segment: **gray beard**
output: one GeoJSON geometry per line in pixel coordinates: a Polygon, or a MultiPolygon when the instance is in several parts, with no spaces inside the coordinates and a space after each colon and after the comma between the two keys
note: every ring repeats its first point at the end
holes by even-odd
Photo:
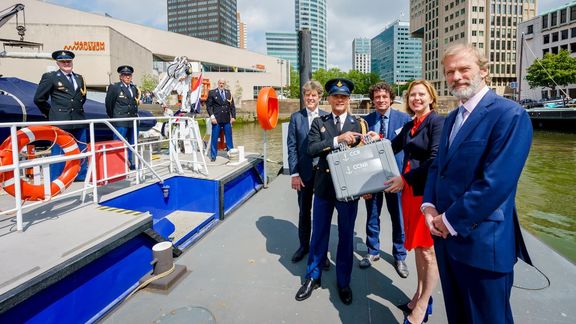
{"type": "Polygon", "coordinates": [[[465,88],[456,89],[451,85],[449,85],[449,89],[452,95],[462,101],[466,101],[474,96],[480,89],[482,85],[482,78],[478,75],[471,81],[470,85],[465,88]]]}

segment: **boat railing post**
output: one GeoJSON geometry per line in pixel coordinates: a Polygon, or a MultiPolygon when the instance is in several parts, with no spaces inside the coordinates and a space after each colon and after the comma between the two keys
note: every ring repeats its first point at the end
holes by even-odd
{"type": "Polygon", "coordinates": [[[22,200],[20,173],[19,151],[17,137],[17,127],[13,124],[10,129],[11,134],[12,156],[14,169],[13,170],[13,174],[15,193],[16,215],[17,227],[17,231],[22,232],[23,230],[22,200]]]}
{"type": "Polygon", "coordinates": [[[265,130],[263,130],[263,141],[264,145],[263,150],[264,154],[263,163],[263,171],[264,177],[263,182],[263,187],[266,188],[268,187],[267,174],[267,131],[265,130]]]}
{"type": "Polygon", "coordinates": [[[89,127],[90,137],[91,153],[90,158],[91,162],[90,162],[92,167],[90,171],[91,171],[92,184],[93,188],[93,203],[96,204],[98,203],[97,181],[96,168],[96,158],[95,135],[95,131],[94,122],[90,122],[89,127]]]}

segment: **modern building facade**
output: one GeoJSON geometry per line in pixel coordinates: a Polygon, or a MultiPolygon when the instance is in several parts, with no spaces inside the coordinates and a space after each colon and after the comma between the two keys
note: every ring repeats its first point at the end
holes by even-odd
{"type": "Polygon", "coordinates": [[[563,93],[558,86],[555,91],[548,88],[536,88],[530,89],[525,77],[528,67],[532,65],[536,59],[540,59],[547,53],[557,54],[562,49],[567,50],[571,53],[573,57],[576,57],[576,0],[554,9],[545,12],[534,18],[521,23],[518,27],[518,35],[517,39],[518,47],[523,46],[522,50],[518,49],[516,57],[517,64],[516,71],[520,85],[519,99],[531,99],[556,98],[567,95],[572,98],[576,98],[576,85],[572,84],[564,88],[562,86],[563,93]]]}
{"type": "Polygon", "coordinates": [[[169,31],[206,40],[232,46],[237,47],[238,43],[237,24],[237,0],[167,0],[168,28],[169,31]]]}
{"type": "MultiPolygon", "coordinates": [[[[289,62],[291,68],[298,72],[299,67],[298,62],[298,46],[297,33],[293,32],[266,32],[266,41],[267,55],[277,57],[281,59],[289,62]]],[[[289,68],[286,69],[289,71],[289,68]]]]}
{"type": "Polygon", "coordinates": [[[513,97],[514,91],[511,86],[516,79],[516,52],[518,48],[516,39],[518,24],[536,16],[537,0],[520,0],[516,1],[502,0],[410,0],[410,31],[412,35],[423,39],[422,57],[423,71],[423,77],[432,82],[439,94],[447,96],[449,92],[443,74],[443,69],[441,63],[442,54],[449,45],[457,43],[469,43],[484,51],[490,62],[490,85],[498,94],[513,97]]]}
{"type": "Polygon", "coordinates": [[[295,23],[296,33],[303,28],[307,28],[311,30],[311,48],[312,70],[325,69],[327,68],[327,14],[326,0],[295,0],[295,23]]]}
{"type": "Polygon", "coordinates": [[[247,28],[246,23],[245,23],[241,20],[240,13],[238,12],[236,13],[237,19],[237,47],[243,49],[247,49],[247,28]]]}
{"type": "Polygon", "coordinates": [[[409,23],[404,21],[397,20],[389,25],[379,34],[371,39],[371,72],[377,73],[381,79],[389,83],[399,84],[403,84],[408,81],[422,78],[422,39],[410,37],[409,30],[409,23]]]}
{"type": "Polygon", "coordinates": [[[370,73],[371,69],[371,54],[370,39],[366,38],[355,38],[352,43],[352,69],[364,73],[370,73]]]}
{"type": "MultiPolygon", "coordinates": [[[[214,88],[218,79],[225,79],[236,101],[240,105],[242,100],[253,100],[261,88],[267,86],[279,87],[288,84],[289,77],[279,69],[277,58],[204,40],[128,22],[101,15],[89,13],[37,0],[19,0],[26,8],[26,42],[41,43],[41,49],[6,46],[6,42],[0,41],[7,53],[20,53],[24,56],[45,57],[41,59],[0,57],[0,73],[7,77],[15,77],[32,82],[37,83],[43,73],[56,69],[56,65],[50,56],[50,52],[61,49],[69,49],[75,52],[74,70],[84,76],[89,92],[103,92],[110,83],[118,81],[117,66],[127,64],[135,67],[134,82],[140,84],[144,74],[157,75],[165,72],[165,68],[175,57],[186,56],[192,61],[201,63],[203,71],[203,78],[209,80],[214,88]]],[[[16,39],[15,20],[11,20],[0,29],[0,39],[16,39]]]]}

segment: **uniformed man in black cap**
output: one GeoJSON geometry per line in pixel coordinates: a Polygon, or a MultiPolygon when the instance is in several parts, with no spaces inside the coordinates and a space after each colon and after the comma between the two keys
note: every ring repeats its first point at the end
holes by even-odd
{"type": "Polygon", "coordinates": [[[296,300],[301,301],[311,296],[313,290],[321,286],[322,266],[327,253],[332,215],[335,207],[338,212],[338,243],[336,265],[337,284],[340,299],[345,304],[350,304],[352,300],[352,292],[349,285],[353,266],[353,247],[354,227],[358,206],[358,200],[343,202],[337,200],[327,161],[327,155],[342,143],[352,146],[359,145],[362,134],[367,128],[367,124],[360,118],[355,118],[348,113],[350,94],[355,86],[351,81],[341,78],[336,78],[328,81],[325,85],[325,89],[329,95],[328,101],[332,108],[331,114],[314,119],[308,137],[308,153],[313,157],[319,157],[314,184],[314,191],[312,235],[306,273],[306,280],[296,295],[296,300]]]}
{"type": "MultiPolygon", "coordinates": [[[[86,85],[81,75],[73,72],[73,60],[75,56],[73,52],[66,50],[59,50],[52,53],[52,57],[56,62],[59,69],[55,71],[43,74],[34,97],[34,101],[42,113],[51,121],[84,120],[85,118],[83,105],[86,100],[86,85]]],[[[59,125],[59,127],[69,132],[77,139],[80,150],[83,152],[86,146],[87,138],[86,124],[80,124],[76,125],[59,125]]],[[[62,173],[65,163],[55,163],[50,166],[51,181],[55,179],[62,173]]],[[[82,163],[81,169],[76,179],[78,181],[84,180],[86,173],[86,163],[82,163]]],[[[62,150],[58,145],[54,145],[52,149],[52,154],[57,155],[62,154],[62,150]]]]}
{"type": "MultiPolygon", "coordinates": [[[[125,118],[138,117],[138,107],[140,95],[140,91],[132,82],[132,77],[134,70],[131,66],[123,65],[116,68],[119,75],[120,82],[109,85],[105,101],[107,115],[111,118],[125,118]]],[[[113,122],[118,131],[130,144],[134,144],[134,125],[133,121],[120,121],[116,122],[113,122]]],[[[129,161],[132,162],[132,153],[129,149],[128,153],[129,161]]],[[[114,135],[114,139],[118,139],[116,135],[114,135]]]]}

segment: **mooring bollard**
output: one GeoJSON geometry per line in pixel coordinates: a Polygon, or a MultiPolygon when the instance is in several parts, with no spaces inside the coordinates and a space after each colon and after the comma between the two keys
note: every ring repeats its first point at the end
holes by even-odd
{"type": "Polygon", "coordinates": [[[153,270],[152,275],[158,275],[166,272],[172,269],[173,265],[172,246],[171,242],[167,241],[155,244],[152,249],[153,253],[153,262],[152,260],[153,270]]]}

